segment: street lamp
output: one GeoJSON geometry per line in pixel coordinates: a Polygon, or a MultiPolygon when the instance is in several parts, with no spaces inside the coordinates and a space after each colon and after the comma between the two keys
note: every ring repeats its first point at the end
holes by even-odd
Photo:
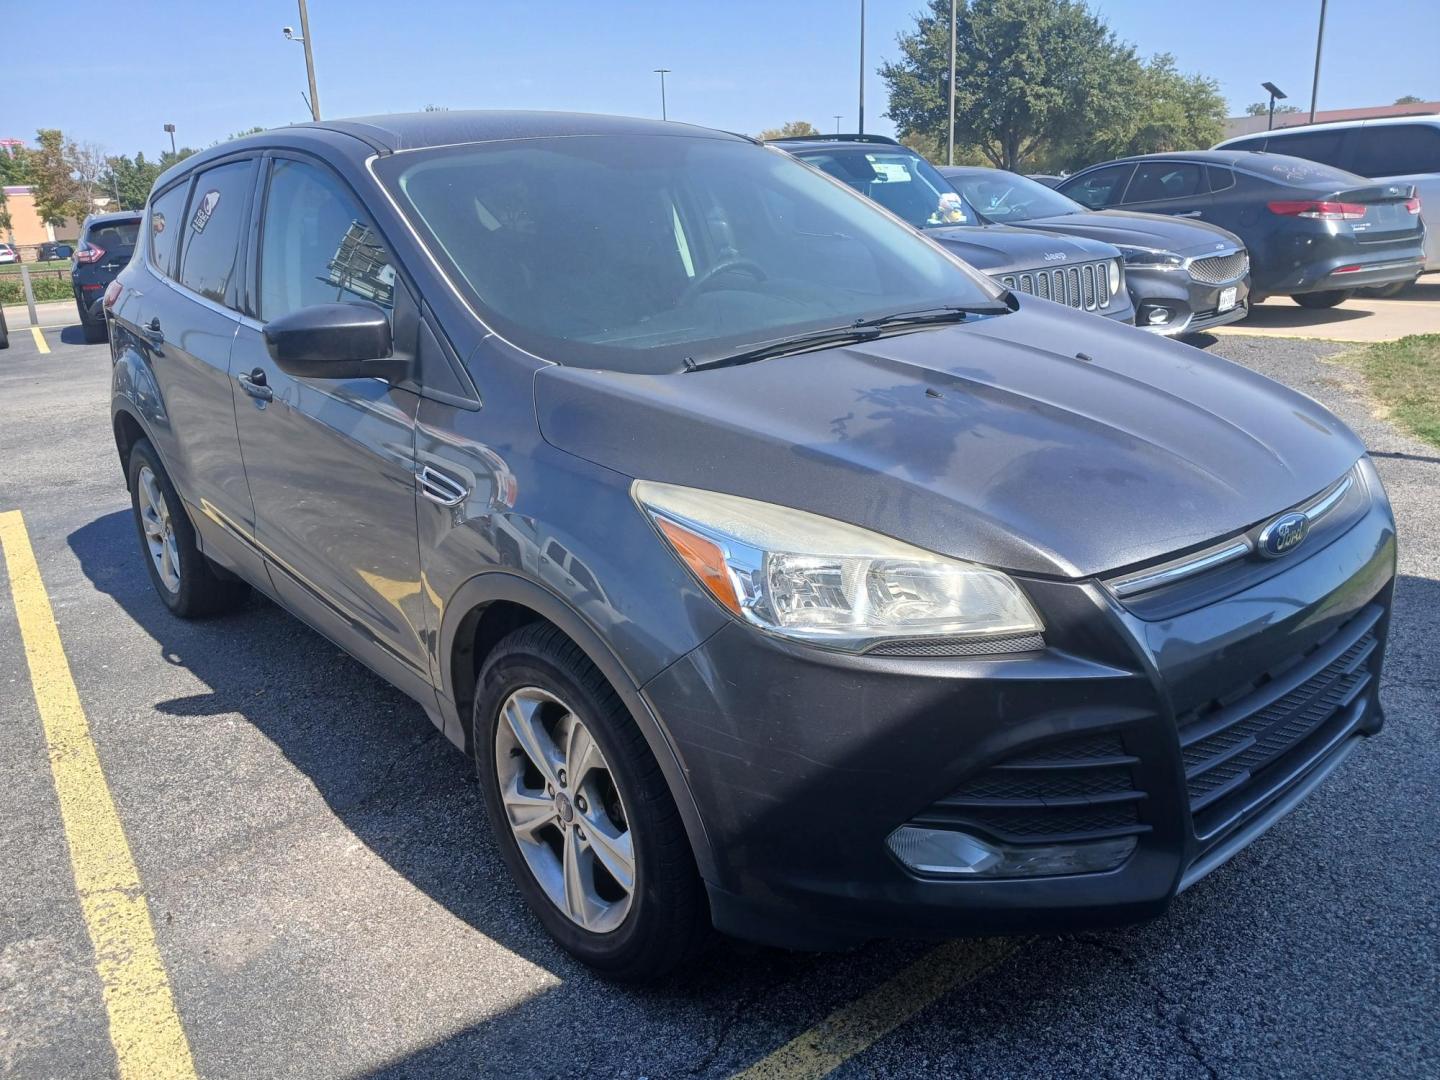
{"type": "Polygon", "coordinates": [[[860,0],[859,71],[859,100],[857,133],[864,135],[864,102],[865,80],[865,0],[860,0]]]}
{"type": "Polygon", "coordinates": [[[1269,107],[1267,127],[1267,131],[1273,129],[1273,119],[1276,99],[1285,100],[1288,96],[1271,82],[1263,82],[1261,87],[1269,93],[1269,107]]]}
{"type": "Polygon", "coordinates": [[[167,123],[163,125],[163,129],[170,137],[172,156],[176,153],[176,147],[175,136],[176,126],[172,123],[167,123]]]}
{"type": "Polygon", "coordinates": [[[832,114],[836,124],[836,134],[840,135],[840,122],[844,114],[832,114]]]}
{"type": "Polygon", "coordinates": [[[1326,0],[1321,0],[1319,23],[1310,109],[1309,122],[1314,123],[1315,119],[1320,71],[1321,54],[1323,42],[1326,8],[1326,0]]]}
{"type": "Polygon", "coordinates": [[[672,69],[661,69],[654,69],[652,70],[660,76],[660,86],[662,106],[662,120],[668,120],[666,100],[665,81],[665,75],[671,72],[672,69]]]}
{"type": "Polygon", "coordinates": [[[308,20],[307,0],[298,0],[298,6],[301,29],[299,36],[295,35],[293,28],[288,26],[282,28],[283,36],[288,40],[302,44],[306,63],[309,92],[308,104],[312,114],[313,121],[319,122],[321,117],[317,89],[310,30],[308,20]]]}
{"type": "Polygon", "coordinates": [[[957,7],[956,0],[951,0],[950,11],[950,58],[948,90],[949,105],[948,118],[948,132],[947,165],[954,166],[955,132],[955,93],[957,37],[957,7]]]}

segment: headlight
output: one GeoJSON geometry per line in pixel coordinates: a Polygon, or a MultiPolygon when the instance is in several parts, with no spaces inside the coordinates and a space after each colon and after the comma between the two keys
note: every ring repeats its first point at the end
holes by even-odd
{"type": "Polygon", "coordinates": [[[1156,249],[1118,245],[1126,266],[1165,270],[1179,270],[1184,268],[1184,259],[1172,252],[1156,249]]]}
{"type": "Polygon", "coordinates": [[[1109,265],[1109,291],[1112,297],[1120,292],[1122,279],[1121,264],[1119,260],[1112,260],[1109,265]]]}
{"type": "Polygon", "coordinates": [[[631,489],[635,500],[652,517],[661,535],[709,593],[730,612],[771,633],[846,650],[863,651],[883,641],[920,638],[1003,638],[1042,633],[1042,622],[1017,584],[1002,572],[936,554],[858,527],[798,510],[715,492],[637,480],[631,489]]]}

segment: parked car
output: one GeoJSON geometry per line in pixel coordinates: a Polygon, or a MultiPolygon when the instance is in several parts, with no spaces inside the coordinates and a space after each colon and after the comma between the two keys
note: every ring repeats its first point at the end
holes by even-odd
{"type": "Polygon", "coordinates": [[[0,306],[0,349],[5,349],[9,347],[8,332],[8,328],[3,310],[3,306],[0,306]]]}
{"type": "Polygon", "coordinates": [[[110,289],[113,426],[145,564],[161,602],[182,618],[233,608],[251,586],[287,607],[413,698],[475,763],[498,849],[540,922],[567,950],[616,977],[649,977],[687,961],[708,928],[795,948],[823,948],[883,934],[948,936],[1104,925],[1150,917],[1277,821],[1383,723],[1377,688],[1395,572],[1394,520],[1363,443],[1312,399],[1201,351],[1001,287],[839,183],[747,138],[679,124],[566,114],[447,112],[307,124],[239,139],[186,158],[156,182],[136,256],[110,289]],[[492,522],[520,515],[504,544],[543,549],[504,558],[492,522]]]}
{"type": "Polygon", "coordinates": [[[37,261],[54,261],[70,259],[73,255],[75,249],[71,244],[60,242],[46,242],[38,248],[37,261]]]}
{"type": "Polygon", "coordinates": [[[1009,289],[1030,293],[1123,322],[1134,322],[1134,310],[1126,291],[1119,251],[1104,242],[1073,236],[1038,236],[1030,231],[986,224],[965,207],[953,188],[923,156],[885,136],[805,136],[771,142],[830,175],[894,213],[1009,289]]]}
{"type": "Polygon", "coordinates": [[[95,343],[106,341],[107,329],[102,301],[107,287],[128,263],[134,250],[142,216],[133,210],[87,216],[82,226],[78,249],[74,251],[71,273],[73,289],[83,334],[86,342],[95,343]]]}
{"type": "Polygon", "coordinates": [[[1201,151],[1133,157],[1096,165],[1071,175],[1056,189],[1092,210],[1117,208],[1168,214],[1213,223],[1240,237],[1250,254],[1252,299],[1255,303],[1270,295],[1289,295],[1305,308],[1329,308],[1345,301],[1359,288],[1411,281],[1424,266],[1424,230],[1413,184],[1377,184],[1359,176],[1295,157],[1238,151],[1201,151]]]}
{"type": "Polygon", "coordinates": [[[15,263],[20,261],[18,252],[13,246],[7,243],[0,243],[0,264],[15,263]]]}
{"type": "Polygon", "coordinates": [[[1092,212],[1067,197],[1031,179],[1003,170],[955,165],[937,170],[963,197],[979,221],[1036,229],[1053,234],[1075,235],[1112,244],[1121,252],[1126,268],[1125,280],[1139,327],[1171,336],[1190,334],[1243,319],[1248,312],[1248,256],[1239,237],[1204,222],[1181,221],[1161,215],[1113,211],[1092,212]]]}
{"type": "MultiPolygon", "coordinates": [[[[1440,115],[1424,115],[1294,126],[1228,140],[1217,145],[1215,149],[1263,151],[1308,159],[1385,183],[1413,183],[1421,200],[1422,216],[1427,206],[1440,213],[1440,115]]],[[[1426,271],[1440,271],[1440,228],[1427,221],[1426,271]]],[[[1399,291],[1406,282],[1387,287],[1387,291],[1399,291]]]]}
{"type": "Polygon", "coordinates": [[[1045,186],[1053,188],[1065,178],[1061,175],[1039,173],[1035,174],[1027,174],[1028,178],[1040,183],[1045,186]]]}

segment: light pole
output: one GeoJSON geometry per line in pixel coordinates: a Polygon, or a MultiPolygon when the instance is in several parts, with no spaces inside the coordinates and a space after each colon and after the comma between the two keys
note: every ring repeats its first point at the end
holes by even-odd
{"type": "Polygon", "coordinates": [[[666,101],[665,76],[673,69],[665,69],[653,69],[660,77],[660,85],[662,108],[662,120],[668,120],[667,106],[666,101]]]}
{"type": "Polygon", "coordinates": [[[863,135],[864,131],[865,63],[865,0],[860,0],[859,71],[859,100],[857,133],[863,135]]]}
{"type": "Polygon", "coordinates": [[[300,34],[298,38],[291,27],[283,27],[283,33],[285,38],[302,44],[306,63],[309,92],[308,102],[314,122],[318,122],[321,117],[308,17],[307,0],[297,0],[300,20],[300,34]]]}
{"type": "Polygon", "coordinates": [[[1267,131],[1273,129],[1273,121],[1276,99],[1285,100],[1288,96],[1271,82],[1264,82],[1261,87],[1269,93],[1269,105],[1267,127],[1267,131]]]}
{"type": "Polygon", "coordinates": [[[1321,0],[1320,14],[1312,88],[1312,96],[1310,106],[1309,122],[1314,124],[1315,120],[1318,89],[1326,10],[1326,0],[1321,0]]]}
{"type": "Polygon", "coordinates": [[[170,135],[172,157],[176,152],[176,147],[175,134],[176,128],[173,123],[166,123],[163,127],[164,131],[170,135]]]}
{"type": "Polygon", "coordinates": [[[950,58],[949,81],[947,90],[949,101],[947,166],[954,166],[955,132],[955,93],[954,88],[956,76],[956,47],[957,37],[956,14],[957,5],[955,0],[951,0],[950,9],[950,58]]]}
{"type": "Polygon", "coordinates": [[[836,123],[836,134],[840,135],[840,122],[844,114],[833,114],[833,117],[836,123]]]}

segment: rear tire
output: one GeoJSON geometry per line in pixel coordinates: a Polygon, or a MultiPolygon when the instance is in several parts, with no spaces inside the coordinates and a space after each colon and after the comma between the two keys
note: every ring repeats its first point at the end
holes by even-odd
{"type": "Polygon", "coordinates": [[[493,833],[516,884],[549,934],[572,955],[611,979],[636,982],[656,979],[686,962],[711,934],[708,906],[687,836],[662,772],[624,703],[579,647],[552,624],[534,623],[510,633],[493,650],[479,674],[471,739],[493,833]],[[577,751],[576,729],[592,738],[599,755],[577,751]],[[544,771],[535,767],[536,752],[550,764],[544,771]],[[629,861],[613,861],[616,850],[629,851],[629,861]],[[597,843],[602,827],[609,836],[604,845],[597,843]]]}
{"type": "Polygon", "coordinates": [[[92,320],[82,319],[81,324],[85,342],[89,344],[98,344],[108,341],[108,328],[104,322],[96,322],[92,320]]]}
{"type": "Polygon", "coordinates": [[[1354,290],[1330,290],[1296,295],[1291,297],[1298,305],[1308,309],[1325,309],[1335,307],[1349,299],[1354,295],[1354,290]]]}
{"type": "Polygon", "coordinates": [[[218,568],[199,550],[194,529],[179,496],[148,440],[141,438],[132,446],[127,464],[127,475],[132,498],[132,506],[141,550],[157,593],[172,613],[182,618],[194,618],[230,611],[245,600],[249,586],[218,568]]]}
{"type": "Polygon", "coordinates": [[[1400,282],[1396,282],[1383,286],[1362,290],[1367,295],[1379,298],[1388,298],[1396,296],[1411,286],[1415,284],[1418,278],[1400,282]]]}

